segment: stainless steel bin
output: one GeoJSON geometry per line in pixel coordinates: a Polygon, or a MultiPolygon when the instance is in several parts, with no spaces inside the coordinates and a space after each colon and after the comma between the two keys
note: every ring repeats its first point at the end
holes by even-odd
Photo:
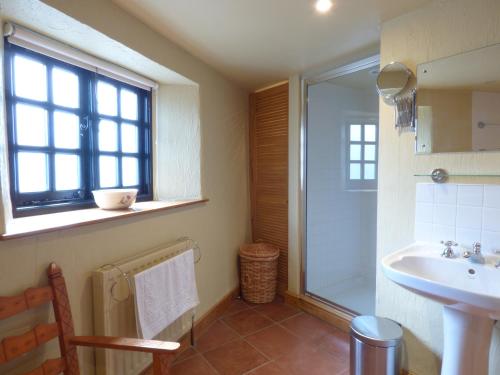
{"type": "Polygon", "coordinates": [[[372,316],[358,316],[352,320],[350,332],[351,333],[350,346],[350,375],[399,375],[401,364],[401,348],[403,331],[399,324],[389,319],[372,316]]]}

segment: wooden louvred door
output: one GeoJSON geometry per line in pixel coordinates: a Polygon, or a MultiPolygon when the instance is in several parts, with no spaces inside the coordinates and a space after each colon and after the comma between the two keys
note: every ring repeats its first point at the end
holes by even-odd
{"type": "Polygon", "coordinates": [[[278,291],[282,293],[287,290],[288,282],[288,96],[288,83],[250,94],[250,142],[251,176],[252,225],[253,241],[264,241],[275,245],[280,248],[278,279],[278,291]]]}

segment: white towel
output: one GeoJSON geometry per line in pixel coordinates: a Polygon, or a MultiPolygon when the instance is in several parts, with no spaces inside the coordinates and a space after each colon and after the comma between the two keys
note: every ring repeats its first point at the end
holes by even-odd
{"type": "Polygon", "coordinates": [[[198,294],[196,285],[194,265],[194,253],[192,249],[135,275],[134,274],[136,318],[137,329],[139,336],[145,339],[151,339],[166,328],[182,315],[199,304],[198,294]]]}

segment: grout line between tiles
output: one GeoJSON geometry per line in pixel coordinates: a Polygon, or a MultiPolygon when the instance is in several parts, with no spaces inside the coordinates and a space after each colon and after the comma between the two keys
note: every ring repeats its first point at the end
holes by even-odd
{"type": "MultiPolygon", "coordinates": [[[[188,347],[193,349],[195,353],[194,354],[187,357],[181,360],[175,360],[173,364],[176,365],[185,362],[185,361],[193,358],[197,356],[198,355],[203,354],[198,351],[192,346],[188,347]]],[[[188,350],[190,349],[185,349],[188,350]]]]}
{"type": "Polygon", "coordinates": [[[267,362],[271,361],[272,359],[263,352],[260,350],[250,342],[248,340],[244,339],[242,341],[246,343],[250,346],[260,354],[267,360],[267,362]]]}
{"type": "Polygon", "coordinates": [[[217,374],[220,375],[220,373],[208,360],[204,355],[200,353],[201,358],[205,361],[210,368],[217,374]]]}
{"type": "MultiPolygon", "coordinates": [[[[274,326],[277,326],[282,328],[289,332],[288,330],[279,324],[281,322],[277,322],[271,319],[261,312],[254,309],[260,305],[258,305],[252,308],[256,313],[264,317],[269,320],[271,324],[246,335],[242,335],[230,326],[220,318],[220,321],[238,335],[240,339],[249,345],[253,348],[267,360],[262,366],[272,361],[272,359],[254,345],[249,341],[248,342],[247,337],[254,335],[274,326]]],[[[302,311],[298,311],[296,314],[281,321],[284,321],[298,315],[302,314],[302,311]]],[[[249,372],[252,371],[261,366],[256,367],[256,368],[249,370],[249,372]]],[[[300,338],[297,334],[293,336],[300,338]]]]}
{"type": "Polygon", "coordinates": [[[242,375],[246,375],[250,374],[255,371],[265,366],[275,362],[275,360],[271,360],[258,366],[242,374],[242,375]]]}
{"type": "Polygon", "coordinates": [[[278,324],[279,326],[289,333],[296,337],[305,341],[309,341],[306,338],[302,337],[298,334],[292,331],[286,327],[280,324],[278,324]]]}
{"type": "Polygon", "coordinates": [[[253,310],[256,311],[254,312],[262,316],[271,322],[271,324],[252,332],[246,335],[243,335],[238,332],[233,328],[229,326],[229,324],[223,321],[223,323],[233,330],[234,331],[242,338],[246,337],[253,334],[261,331],[271,326],[277,323],[271,319],[267,317],[263,314],[258,311],[253,310]]]}
{"type": "MultiPolygon", "coordinates": [[[[214,370],[216,374],[221,375],[208,360],[205,355],[214,350],[217,350],[225,345],[229,345],[231,342],[242,341],[250,346],[266,360],[264,363],[241,374],[244,375],[250,374],[260,368],[270,364],[276,362],[276,359],[281,358],[282,356],[272,359],[249,341],[247,338],[252,335],[256,334],[274,326],[278,327],[282,329],[293,336],[306,342],[316,342],[316,340],[312,338],[307,340],[297,333],[285,327],[282,323],[302,315],[310,315],[300,310],[296,311],[293,315],[279,321],[276,321],[268,317],[263,313],[255,309],[260,305],[252,306],[234,313],[235,314],[251,309],[257,312],[261,316],[265,317],[271,324],[246,335],[243,335],[238,332],[222,319],[224,319],[234,314],[222,316],[215,321],[210,327],[218,321],[231,330],[235,335],[234,339],[207,351],[203,353],[196,350],[196,355],[200,355],[207,364],[214,370]]],[[[321,340],[317,340],[318,345],[314,345],[319,349],[325,345],[320,344],[321,340]]],[[[325,349],[327,354],[335,359],[335,355],[325,349]]],[[[321,337],[327,336],[327,332],[325,332],[321,337]]],[[[193,355],[187,359],[195,357],[193,355]]],[[[287,354],[283,354],[284,357],[287,354]]]]}
{"type": "MultiPolygon", "coordinates": [[[[226,326],[228,328],[235,333],[238,338],[242,339],[243,337],[241,334],[232,327],[224,321],[223,320],[219,321],[226,326]]],[[[230,342],[234,340],[229,340],[231,341],[227,341],[230,342]]]]}
{"type": "MultiPolygon", "coordinates": [[[[208,353],[212,351],[217,350],[224,346],[237,341],[241,341],[249,345],[250,346],[259,354],[266,360],[266,362],[262,364],[262,366],[269,363],[271,360],[271,358],[261,351],[251,343],[247,340],[246,341],[245,337],[236,332],[236,333],[238,337],[223,344],[207,351],[203,353],[199,353],[204,359],[204,360],[210,364],[210,367],[216,370],[210,363],[206,357],[204,356],[208,353]]],[[[256,369],[256,368],[261,367],[260,365],[256,367],[251,369],[244,373],[245,374],[256,369]]],[[[223,322],[225,325],[234,331],[232,328],[223,322]]],[[[217,374],[221,374],[217,371],[216,372],[217,374]]]]}
{"type": "Polygon", "coordinates": [[[250,306],[246,306],[248,307],[243,308],[240,310],[228,313],[223,313],[219,319],[220,319],[232,316],[237,314],[241,312],[253,309],[254,308],[250,306]]]}
{"type": "MultiPolygon", "coordinates": [[[[300,314],[301,313],[303,313],[303,311],[299,309],[297,309],[297,311],[293,314],[292,315],[278,321],[273,319],[262,312],[255,310],[257,312],[275,323],[278,323],[284,321],[293,317],[300,314]]],[[[282,303],[286,306],[288,306],[284,304],[285,303],[282,303]]],[[[259,307],[258,305],[257,307],[259,307]]]]}
{"type": "Polygon", "coordinates": [[[272,327],[273,326],[277,324],[274,321],[273,323],[267,326],[260,328],[257,330],[250,333],[241,337],[244,339],[247,338],[247,337],[261,332],[267,329],[272,327]]]}
{"type": "MultiPolygon", "coordinates": [[[[220,322],[230,329],[232,331],[239,337],[237,338],[243,338],[243,336],[228,324],[221,318],[220,317],[220,322]]],[[[231,339],[229,342],[232,341],[231,339]]]]}

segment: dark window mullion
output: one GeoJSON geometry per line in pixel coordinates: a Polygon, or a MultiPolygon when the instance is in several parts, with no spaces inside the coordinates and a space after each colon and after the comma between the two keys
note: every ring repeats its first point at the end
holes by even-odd
{"type": "Polygon", "coordinates": [[[103,114],[99,114],[99,117],[106,120],[115,121],[113,122],[123,121],[123,122],[132,124],[137,126],[140,124],[139,120],[133,120],[125,119],[119,116],[114,116],[103,114]]]}
{"type": "Polygon", "coordinates": [[[19,103],[29,105],[41,107],[49,111],[60,111],[72,113],[77,115],[81,112],[79,108],[74,108],[66,107],[54,104],[55,103],[34,100],[25,98],[23,98],[12,95],[10,99],[14,105],[19,103]]]}
{"type": "Polygon", "coordinates": [[[85,71],[81,71],[78,75],[79,81],[79,104],[80,108],[79,119],[80,158],[80,166],[81,170],[80,175],[80,185],[81,189],[79,193],[80,198],[87,199],[91,199],[91,186],[90,184],[92,171],[92,167],[89,161],[90,156],[89,147],[91,136],[91,127],[92,123],[90,113],[90,89],[89,73],[85,71]]]}
{"type": "Polygon", "coordinates": [[[90,84],[89,93],[90,93],[89,102],[91,106],[90,110],[91,126],[89,126],[90,135],[89,148],[89,156],[93,170],[91,177],[90,183],[92,186],[92,190],[100,188],[100,173],[99,158],[100,154],[98,145],[99,123],[99,117],[97,109],[97,84],[98,78],[97,73],[93,73],[90,80],[90,84]]]}
{"type": "Polygon", "coordinates": [[[112,156],[119,157],[123,155],[124,154],[119,151],[99,151],[98,154],[104,156],[112,156]]]}
{"type": "Polygon", "coordinates": [[[11,149],[12,151],[19,152],[37,152],[50,153],[53,149],[49,147],[51,146],[33,146],[17,145],[13,145],[11,149]]]}
{"type": "Polygon", "coordinates": [[[153,169],[152,160],[152,116],[151,110],[152,102],[152,96],[151,92],[137,90],[139,102],[138,108],[139,114],[138,118],[141,120],[141,128],[139,134],[139,151],[141,155],[141,159],[139,161],[139,175],[141,178],[140,183],[141,185],[139,193],[143,194],[152,199],[152,167],[153,169]]]}
{"type": "MultiPolygon", "coordinates": [[[[55,180],[56,176],[55,165],[54,135],[54,109],[48,109],[49,105],[44,106],[47,111],[48,121],[48,162],[47,171],[48,173],[49,191],[53,193],[56,191],[55,180]]],[[[47,79],[47,104],[53,103],[53,95],[52,74],[53,64],[46,63],[47,79]]]]}
{"type": "Polygon", "coordinates": [[[123,120],[121,110],[121,92],[122,86],[115,85],[117,92],[117,111],[118,115],[117,126],[117,138],[118,160],[117,172],[118,184],[119,187],[123,187],[122,159],[123,157],[122,150],[121,133],[121,129],[123,120]]]}
{"type": "Polygon", "coordinates": [[[144,157],[141,153],[126,152],[122,152],[121,151],[120,156],[127,157],[141,158],[144,157]]]}
{"type": "Polygon", "coordinates": [[[148,162],[146,155],[148,145],[146,142],[148,129],[147,125],[148,121],[146,109],[147,105],[147,98],[138,91],[138,119],[140,123],[137,134],[138,134],[138,153],[139,157],[138,168],[139,168],[138,173],[140,186],[139,189],[139,193],[143,193],[147,191],[147,186],[149,182],[149,179],[146,173],[148,162]]]}

